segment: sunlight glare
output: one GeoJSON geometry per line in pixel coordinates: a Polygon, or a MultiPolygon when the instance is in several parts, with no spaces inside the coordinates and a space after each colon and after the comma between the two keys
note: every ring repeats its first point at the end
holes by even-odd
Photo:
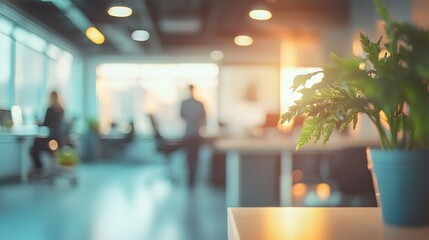
{"type": "MultiPolygon", "coordinates": [[[[294,78],[299,75],[306,74],[322,70],[322,68],[312,67],[307,68],[303,67],[283,67],[281,70],[281,90],[280,94],[281,98],[281,112],[286,112],[289,108],[291,106],[295,104],[295,101],[301,99],[302,94],[295,92],[291,88],[293,85],[294,78]]],[[[316,75],[310,80],[306,83],[305,87],[309,88],[316,83],[320,82],[323,78],[323,74],[321,73],[316,75]]],[[[293,121],[288,123],[284,123],[286,129],[292,127],[293,121]]]]}

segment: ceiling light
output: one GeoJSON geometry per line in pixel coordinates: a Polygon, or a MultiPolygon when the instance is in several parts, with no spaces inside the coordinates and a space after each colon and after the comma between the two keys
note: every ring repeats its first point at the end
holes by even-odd
{"type": "Polygon", "coordinates": [[[132,10],[132,9],[124,4],[120,3],[114,3],[109,7],[108,11],[107,11],[110,16],[117,17],[127,17],[131,15],[133,11],[132,10]]]}
{"type": "Polygon", "coordinates": [[[272,16],[271,12],[265,9],[254,9],[250,11],[249,14],[250,17],[255,20],[267,20],[271,18],[272,16]]]}
{"type": "Polygon", "coordinates": [[[234,43],[239,46],[249,46],[253,44],[253,40],[250,36],[244,35],[239,35],[234,38],[234,43]]]}
{"type": "Polygon", "coordinates": [[[272,13],[269,10],[269,9],[265,3],[257,3],[259,4],[255,4],[249,12],[249,17],[250,17],[255,20],[267,20],[271,18],[272,17],[272,13]]]}
{"type": "Polygon", "coordinates": [[[147,41],[150,37],[150,35],[148,31],[144,30],[136,30],[132,33],[131,37],[133,40],[138,41],[147,41]]]}
{"type": "Polygon", "coordinates": [[[92,41],[94,43],[99,45],[104,43],[105,42],[105,38],[103,34],[97,29],[94,27],[89,27],[86,31],[86,37],[92,41]]]}
{"type": "Polygon", "coordinates": [[[223,52],[218,50],[215,50],[210,53],[210,58],[215,61],[219,61],[223,59],[224,58],[224,54],[223,52]]]}

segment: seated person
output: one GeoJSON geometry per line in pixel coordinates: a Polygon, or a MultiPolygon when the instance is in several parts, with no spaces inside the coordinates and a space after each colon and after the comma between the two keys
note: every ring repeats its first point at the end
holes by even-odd
{"type": "Polygon", "coordinates": [[[38,137],[34,139],[34,142],[30,150],[30,153],[33,164],[35,170],[40,170],[43,166],[40,157],[40,153],[44,151],[53,153],[52,152],[62,146],[62,137],[63,121],[64,111],[61,105],[59,97],[57,92],[53,91],[50,95],[50,104],[46,112],[44,121],[41,125],[48,127],[50,131],[49,135],[46,137],[38,137]]]}

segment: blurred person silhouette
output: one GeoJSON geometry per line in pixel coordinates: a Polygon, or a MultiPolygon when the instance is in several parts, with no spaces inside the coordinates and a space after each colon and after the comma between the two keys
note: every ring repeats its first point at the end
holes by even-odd
{"type": "MultiPolygon", "coordinates": [[[[34,170],[41,170],[43,166],[41,160],[40,156],[41,152],[47,152],[51,153],[58,148],[62,147],[64,123],[63,121],[64,115],[64,110],[61,103],[59,95],[56,91],[51,91],[49,98],[49,107],[47,108],[44,120],[41,126],[45,126],[49,128],[49,135],[46,137],[36,137],[30,150],[30,153],[33,163],[34,170]]],[[[30,176],[32,173],[30,171],[30,176]]]]}
{"type": "Polygon", "coordinates": [[[188,177],[188,183],[190,188],[193,188],[195,184],[196,173],[199,151],[201,143],[200,128],[206,125],[206,115],[204,105],[199,101],[195,99],[194,85],[189,85],[188,87],[191,94],[191,97],[182,101],[181,106],[180,113],[182,118],[186,124],[186,128],[182,144],[183,147],[187,153],[188,177]]]}

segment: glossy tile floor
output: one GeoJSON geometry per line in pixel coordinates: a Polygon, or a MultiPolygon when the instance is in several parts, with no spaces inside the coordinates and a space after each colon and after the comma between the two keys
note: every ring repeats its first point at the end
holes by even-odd
{"type": "MultiPolygon", "coordinates": [[[[100,162],[81,164],[77,169],[79,184],[73,188],[66,179],[56,179],[54,186],[43,180],[36,181],[27,184],[15,183],[0,183],[0,239],[11,240],[133,240],[140,239],[159,240],[211,240],[226,239],[227,226],[224,189],[212,187],[204,176],[208,172],[204,170],[204,164],[200,164],[199,184],[192,190],[188,189],[185,183],[186,171],[184,165],[183,157],[179,154],[170,166],[174,169],[175,181],[171,181],[167,176],[166,165],[160,164],[158,160],[123,160],[121,153],[116,157],[100,162]]],[[[159,158],[153,154],[153,158],[159,158]]]]}

